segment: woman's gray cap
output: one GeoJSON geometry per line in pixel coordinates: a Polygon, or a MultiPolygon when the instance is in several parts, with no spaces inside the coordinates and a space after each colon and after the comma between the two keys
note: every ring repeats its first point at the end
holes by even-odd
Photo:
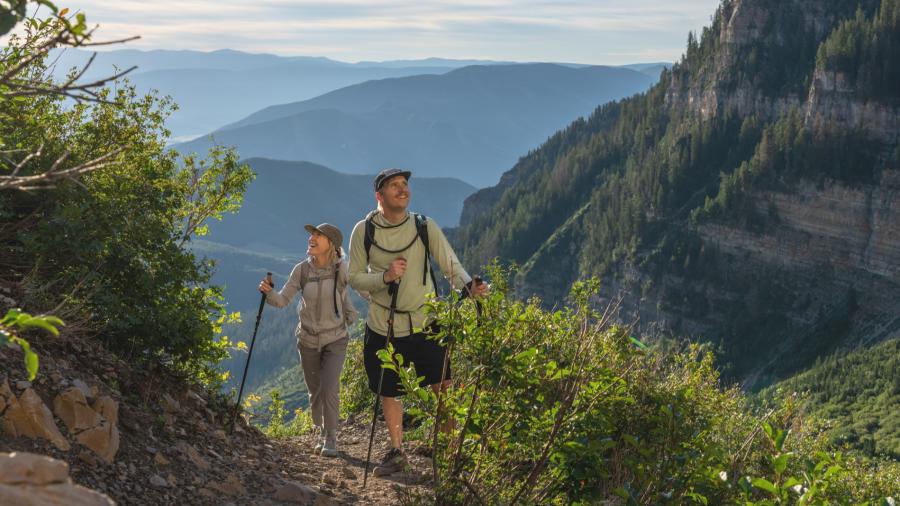
{"type": "Polygon", "coordinates": [[[396,176],[402,176],[409,181],[411,175],[411,171],[404,170],[397,168],[389,168],[383,170],[377,174],[374,180],[374,188],[377,193],[385,183],[386,181],[396,176]]]}
{"type": "Polygon", "coordinates": [[[343,236],[339,229],[334,225],[327,223],[323,223],[317,226],[314,226],[310,224],[306,224],[304,227],[310,234],[317,232],[325,236],[331,241],[335,248],[339,248],[342,247],[342,242],[343,236]]]}

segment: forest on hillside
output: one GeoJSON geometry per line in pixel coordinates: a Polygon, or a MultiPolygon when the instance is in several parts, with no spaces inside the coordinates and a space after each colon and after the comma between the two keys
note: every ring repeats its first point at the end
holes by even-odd
{"type": "MultiPolygon", "coordinates": [[[[565,293],[565,282],[593,275],[603,277],[609,299],[622,292],[634,307],[628,318],[646,320],[661,314],[670,320],[664,334],[711,341],[720,346],[719,359],[731,380],[765,377],[763,384],[791,375],[855,339],[859,307],[879,306],[878,293],[849,285],[859,276],[830,266],[841,261],[827,258],[805,270],[753,260],[752,249],[735,254],[716,245],[730,241],[727,233],[758,240],[764,249],[768,235],[786,234],[776,206],[763,197],[774,194],[797,195],[799,186],[850,188],[865,194],[900,167],[900,146],[888,125],[884,131],[854,125],[806,96],[825,96],[828,79],[841,83],[828,107],[862,107],[845,102],[858,99],[895,123],[900,89],[895,86],[900,54],[898,4],[897,0],[858,2],[721,2],[709,27],[689,36],[685,54],[649,92],[599,107],[590,117],[574,122],[527,155],[505,175],[501,185],[470,197],[463,215],[468,219],[453,234],[468,264],[480,264],[495,256],[522,266],[517,287],[523,295],[538,294],[550,305],[565,293]],[[779,360],[779,343],[793,343],[789,363],[779,360]]],[[[884,285],[897,287],[896,277],[882,276],[884,285]]],[[[805,240],[806,229],[794,238],[805,240]]]]}

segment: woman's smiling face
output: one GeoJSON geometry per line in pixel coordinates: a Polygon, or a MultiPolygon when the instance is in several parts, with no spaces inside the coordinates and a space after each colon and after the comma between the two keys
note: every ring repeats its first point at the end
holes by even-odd
{"type": "Polygon", "coordinates": [[[331,241],[324,235],[318,232],[313,232],[310,236],[308,240],[307,254],[310,256],[320,258],[324,257],[332,246],[331,241]]]}

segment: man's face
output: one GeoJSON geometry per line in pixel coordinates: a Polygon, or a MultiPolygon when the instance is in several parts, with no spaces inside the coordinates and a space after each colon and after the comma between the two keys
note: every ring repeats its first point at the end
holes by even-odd
{"type": "Polygon", "coordinates": [[[379,200],[383,208],[393,210],[404,210],[407,208],[409,201],[411,195],[407,179],[399,175],[391,178],[384,183],[378,193],[380,196],[379,200]]]}

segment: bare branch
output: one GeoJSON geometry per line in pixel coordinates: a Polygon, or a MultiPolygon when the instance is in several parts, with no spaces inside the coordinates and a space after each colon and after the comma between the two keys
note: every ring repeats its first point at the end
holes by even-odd
{"type": "MultiPolygon", "coordinates": [[[[30,176],[16,176],[17,170],[10,176],[0,176],[0,189],[15,189],[23,191],[28,191],[53,188],[55,183],[61,180],[73,180],[82,175],[110,164],[109,159],[123,151],[125,147],[120,147],[102,156],[68,169],[57,171],[58,165],[68,156],[68,152],[55,161],[51,169],[43,173],[30,176]]],[[[29,160],[34,157],[35,153],[31,153],[19,165],[19,170],[29,160]]]]}
{"type": "Polygon", "coordinates": [[[66,96],[74,99],[114,105],[116,103],[102,98],[92,89],[101,87],[107,83],[116,80],[137,69],[137,66],[133,66],[128,69],[111,76],[103,78],[93,82],[76,85],[72,85],[72,80],[60,86],[54,85],[38,85],[12,82],[7,85],[13,90],[2,95],[9,98],[19,96],[24,96],[45,95],[52,94],[66,96]]]}
{"type": "Polygon", "coordinates": [[[128,37],[126,38],[107,41],[95,42],[88,42],[79,44],[78,47],[100,46],[105,45],[110,45],[128,42],[142,38],[138,35],[136,36],[128,37]]]}

